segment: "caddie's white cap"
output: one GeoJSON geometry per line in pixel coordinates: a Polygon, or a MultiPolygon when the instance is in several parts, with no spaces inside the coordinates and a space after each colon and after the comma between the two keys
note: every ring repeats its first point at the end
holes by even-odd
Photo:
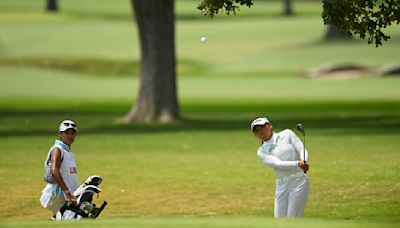
{"type": "Polygon", "coordinates": [[[268,119],[264,117],[259,117],[261,118],[256,118],[251,124],[251,131],[254,132],[254,127],[260,125],[264,125],[268,123],[268,124],[270,123],[268,119]]]}
{"type": "Polygon", "coordinates": [[[64,122],[63,120],[59,126],[59,132],[63,132],[69,129],[73,129],[77,132],[78,132],[77,125],[71,120],[64,120],[64,122]]]}

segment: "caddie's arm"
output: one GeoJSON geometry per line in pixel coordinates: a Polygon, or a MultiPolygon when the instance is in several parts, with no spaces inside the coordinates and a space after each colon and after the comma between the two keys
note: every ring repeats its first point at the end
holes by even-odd
{"type": "Polygon", "coordinates": [[[61,175],[60,170],[62,160],[61,159],[61,153],[60,149],[56,147],[56,148],[53,149],[51,153],[51,160],[52,168],[51,166],[52,173],[56,182],[64,193],[67,199],[69,204],[76,204],[77,200],[75,196],[72,195],[65,183],[61,175]]]}

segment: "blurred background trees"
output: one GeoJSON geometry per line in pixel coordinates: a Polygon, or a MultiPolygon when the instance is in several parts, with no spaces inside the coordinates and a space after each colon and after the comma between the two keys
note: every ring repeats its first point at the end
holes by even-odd
{"type": "MultiPolygon", "coordinates": [[[[180,119],[179,105],[176,87],[175,20],[175,0],[165,0],[161,1],[153,0],[130,0],[132,11],[138,28],[141,51],[140,66],[140,86],[137,98],[128,114],[123,118],[126,123],[134,121],[157,121],[168,122],[180,119]]],[[[382,41],[387,41],[390,37],[383,33],[383,29],[394,23],[399,23],[400,13],[400,0],[357,0],[353,1],[337,0],[323,0],[321,6],[323,22],[328,26],[323,40],[348,39],[357,35],[363,39],[367,39],[369,43],[373,43],[377,46],[382,45],[382,41]]],[[[197,7],[203,15],[212,18],[219,13],[232,14],[237,14],[241,6],[258,7],[254,4],[262,0],[200,0],[194,3],[193,8],[198,3],[197,7]]],[[[283,8],[281,15],[286,16],[295,16],[294,0],[281,0],[283,8]]],[[[49,13],[59,11],[59,0],[46,0],[46,9],[49,13]]]]}
{"type": "Polygon", "coordinates": [[[58,1],[56,0],[47,0],[46,3],[46,10],[49,12],[57,12],[58,10],[58,1]]]}

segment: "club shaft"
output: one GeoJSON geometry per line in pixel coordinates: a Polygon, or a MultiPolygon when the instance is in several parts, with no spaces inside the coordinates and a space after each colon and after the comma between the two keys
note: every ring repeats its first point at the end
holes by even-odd
{"type": "Polygon", "coordinates": [[[304,141],[303,146],[303,156],[305,163],[306,161],[306,156],[305,149],[306,143],[305,136],[303,136],[303,143],[304,141]]]}
{"type": "MultiPolygon", "coordinates": [[[[305,139],[305,135],[303,132],[303,155],[304,163],[306,163],[306,158],[305,147],[306,143],[305,139]]],[[[304,172],[305,173],[306,173],[305,169],[304,172]]]]}

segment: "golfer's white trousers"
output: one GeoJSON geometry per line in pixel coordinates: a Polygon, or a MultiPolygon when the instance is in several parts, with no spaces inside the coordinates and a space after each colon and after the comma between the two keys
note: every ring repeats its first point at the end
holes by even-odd
{"type": "Polygon", "coordinates": [[[300,176],[293,179],[287,180],[288,181],[277,182],[276,186],[275,199],[275,203],[274,214],[275,218],[284,217],[300,217],[303,215],[304,209],[308,199],[309,185],[309,181],[308,176],[304,174],[300,176]]]}

